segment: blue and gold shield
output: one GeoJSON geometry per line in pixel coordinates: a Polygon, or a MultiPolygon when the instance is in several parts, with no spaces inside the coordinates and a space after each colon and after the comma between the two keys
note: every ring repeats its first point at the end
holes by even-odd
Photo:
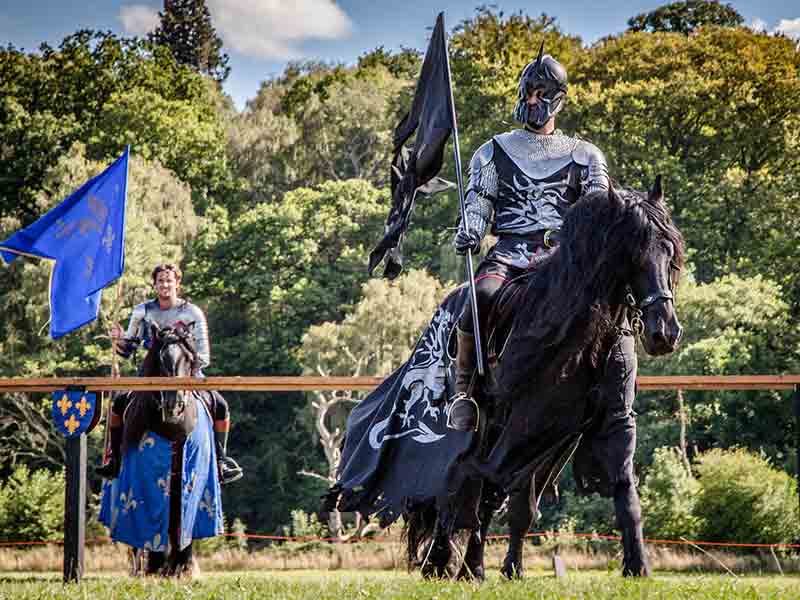
{"type": "Polygon", "coordinates": [[[52,415],[57,429],[68,439],[90,431],[97,422],[100,411],[96,394],[91,392],[67,390],[58,390],[53,393],[52,415]]]}

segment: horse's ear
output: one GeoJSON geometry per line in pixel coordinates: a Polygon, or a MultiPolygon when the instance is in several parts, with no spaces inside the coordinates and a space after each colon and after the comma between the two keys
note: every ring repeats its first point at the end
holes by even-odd
{"type": "Polygon", "coordinates": [[[157,323],[151,322],[150,325],[150,331],[152,338],[152,340],[159,340],[160,333],[161,331],[157,323]]]}
{"type": "Polygon", "coordinates": [[[649,192],[648,196],[648,200],[653,204],[657,204],[663,201],[664,196],[662,186],[662,177],[660,174],[656,176],[653,186],[649,192]]]}

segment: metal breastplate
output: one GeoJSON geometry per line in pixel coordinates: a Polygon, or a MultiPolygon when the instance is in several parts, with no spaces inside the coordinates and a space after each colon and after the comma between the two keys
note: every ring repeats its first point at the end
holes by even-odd
{"type": "Polygon", "coordinates": [[[564,214],[569,207],[578,197],[577,185],[580,168],[573,160],[572,153],[578,142],[573,138],[557,134],[545,136],[532,134],[522,129],[494,137],[494,160],[498,180],[493,233],[500,238],[494,250],[494,258],[519,268],[525,268],[531,265],[535,255],[541,249],[527,242],[525,238],[543,230],[561,228],[564,214]]]}
{"type": "Polygon", "coordinates": [[[494,160],[498,178],[497,197],[495,204],[495,222],[493,231],[497,235],[510,234],[523,235],[546,229],[558,229],[562,226],[564,212],[577,198],[577,187],[571,184],[570,176],[576,182],[575,164],[572,153],[578,142],[573,138],[556,134],[544,136],[532,134],[522,129],[495,136],[494,160]]]}

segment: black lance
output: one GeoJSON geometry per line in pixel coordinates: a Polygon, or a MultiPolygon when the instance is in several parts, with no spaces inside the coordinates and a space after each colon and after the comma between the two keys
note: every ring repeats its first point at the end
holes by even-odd
{"type": "MultiPolygon", "coordinates": [[[[460,157],[460,150],[451,74],[447,44],[447,37],[445,33],[445,54],[450,106],[452,117],[454,149],[454,154],[461,220],[464,227],[468,229],[469,225],[466,216],[466,206],[463,185],[463,181],[460,157]]],[[[476,292],[472,252],[469,248],[465,256],[467,277],[470,294],[470,302],[472,313],[478,374],[484,376],[483,358],[476,292]]]]}

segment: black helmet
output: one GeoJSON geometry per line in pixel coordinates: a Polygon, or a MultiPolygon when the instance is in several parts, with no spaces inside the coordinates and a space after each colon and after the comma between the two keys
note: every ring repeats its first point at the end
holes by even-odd
{"type": "Polygon", "coordinates": [[[514,111],[515,120],[534,129],[541,129],[549,119],[559,112],[563,105],[563,101],[567,91],[567,73],[563,66],[555,60],[552,56],[543,54],[544,42],[542,42],[537,59],[531,62],[523,69],[518,88],[518,98],[514,111]],[[528,96],[536,90],[541,90],[540,101],[532,106],[527,103],[528,96]]]}

